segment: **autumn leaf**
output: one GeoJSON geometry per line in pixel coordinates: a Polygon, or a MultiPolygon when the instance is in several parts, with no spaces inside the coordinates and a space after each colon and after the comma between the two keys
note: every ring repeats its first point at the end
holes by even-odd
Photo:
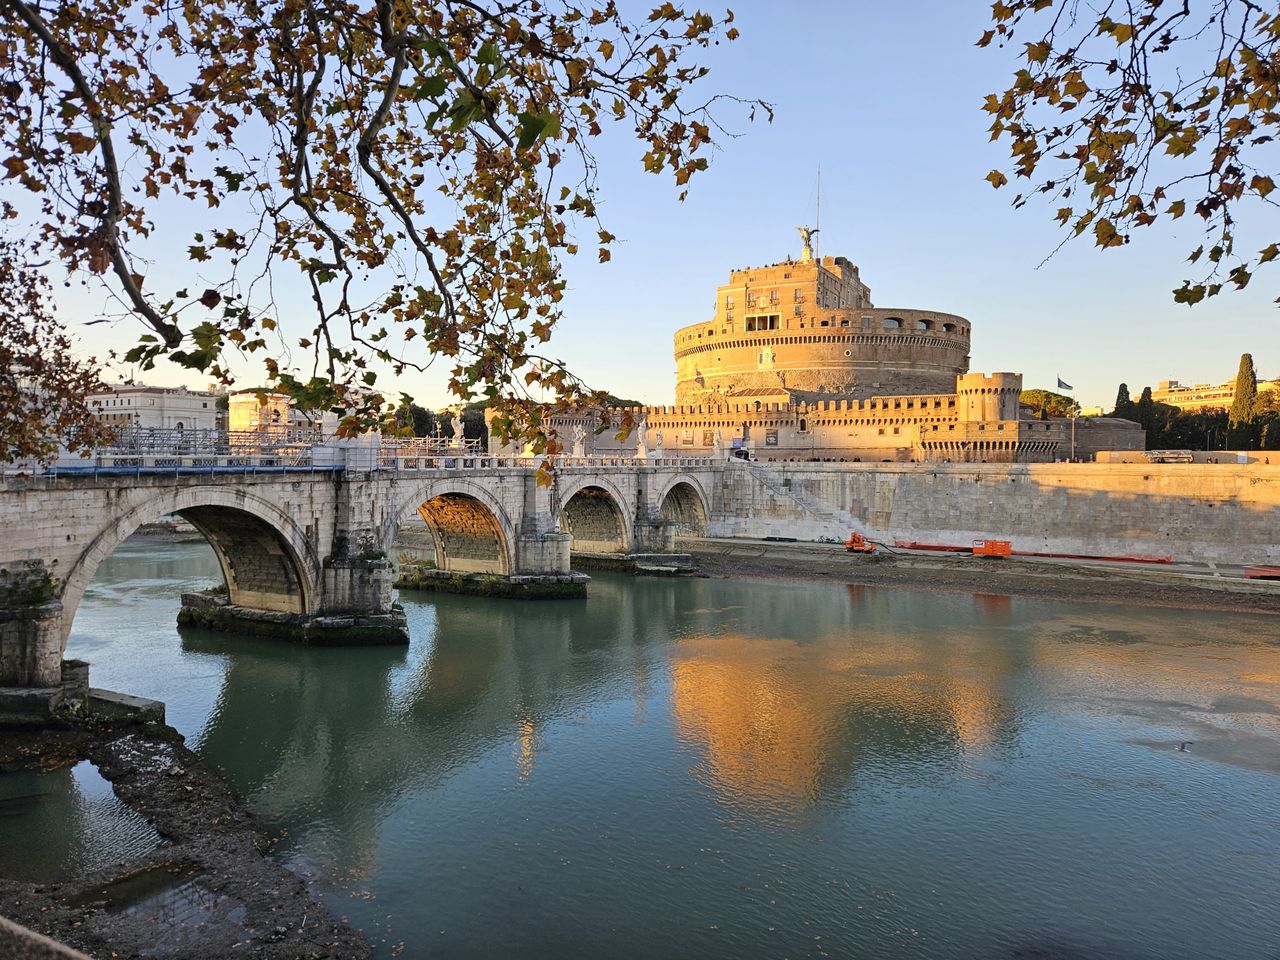
{"type": "MultiPolygon", "coordinates": [[[[596,233],[601,263],[617,238],[600,219],[602,190],[624,149],[595,149],[612,116],[644,169],[671,177],[678,197],[706,165],[713,132],[730,129],[725,113],[772,116],[772,105],[705,90],[704,50],[738,35],[733,18],[658,0],[630,15],[612,3],[586,8],[476,1],[454,9],[431,3],[397,5],[391,15],[304,0],[266,8],[233,2],[164,7],[105,0],[97,7],[27,4],[25,19],[0,22],[0,175],[35,197],[19,211],[22,230],[65,270],[100,273],[139,323],[138,363],[168,360],[230,385],[234,379],[220,351],[237,347],[262,364],[248,375],[305,403],[342,405],[344,429],[381,428],[388,420],[367,378],[372,369],[407,375],[449,357],[449,389],[460,398],[483,394],[533,443],[544,426],[520,384],[531,344],[551,338],[562,315],[566,284],[561,258],[579,252],[575,237],[596,233]],[[158,248],[185,252],[198,303],[140,283],[140,268],[158,248]],[[292,356],[267,355],[285,313],[306,325],[292,356]]],[[[563,364],[544,361],[536,384],[567,404],[593,395],[563,364]]]]}

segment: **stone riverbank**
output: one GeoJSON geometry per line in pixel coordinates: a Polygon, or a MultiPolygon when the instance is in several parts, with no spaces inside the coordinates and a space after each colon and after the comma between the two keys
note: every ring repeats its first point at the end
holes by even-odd
{"type": "Polygon", "coordinates": [[[943,556],[880,552],[871,557],[846,553],[843,547],[830,544],[690,539],[680,541],[681,548],[693,555],[702,574],[713,577],[816,580],[831,579],[867,585],[1010,595],[1056,600],[1280,614],[1280,584],[1223,577],[1197,576],[1134,566],[1104,566],[961,555],[943,556]]]}
{"type": "Polygon", "coordinates": [[[161,722],[91,721],[58,729],[1,731],[0,772],[27,765],[47,769],[89,760],[112,785],[117,798],[153,825],[163,843],[132,860],[62,882],[34,884],[0,880],[0,914],[93,957],[181,957],[185,960],[221,960],[230,956],[280,960],[366,960],[371,948],[361,933],[342,922],[309,893],[304,880],[269,857],[272,840],[225,781],[185,745],[179,732],[161,722]],[[172,898],[175,908],[164,911],[130,909],[138,902],[172,898]]]}

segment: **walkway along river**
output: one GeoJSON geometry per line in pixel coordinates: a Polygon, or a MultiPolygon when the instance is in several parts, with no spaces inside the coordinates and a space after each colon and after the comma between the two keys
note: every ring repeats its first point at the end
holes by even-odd
{"type": "MultiPolygon", "coordinates": [[[[166,701],[169,720],[281,838],[273,855],[308,879],[329,908],[366,933],[378,957],[667,958],[881,957],[1274,958],[1280,934],[1280,620],[1271,617],[798,581],[652,580],[597,574],[587,601],[515,602],[402,592],[412,640],[408,648],[314,649],[174,628],[178,592],[212,580],[218,569],[205,545],[133,541],[107,559],[79,608],[67,654],[92,662],[94,684],[166,701]]],[[[91,768],[39,778],[0,775],[0,876],[49,880],[154,843],[146,825],[121,810],[91,768]]]]}

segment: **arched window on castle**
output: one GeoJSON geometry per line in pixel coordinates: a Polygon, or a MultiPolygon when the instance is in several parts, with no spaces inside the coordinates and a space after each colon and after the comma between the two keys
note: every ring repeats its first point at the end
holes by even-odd
{"type": "Polygon", "coordinates": [[[902,322],[901,318],[893,317],[886,317],[883,321],[883,329],[900,329],[902,326],[902,322]]]}

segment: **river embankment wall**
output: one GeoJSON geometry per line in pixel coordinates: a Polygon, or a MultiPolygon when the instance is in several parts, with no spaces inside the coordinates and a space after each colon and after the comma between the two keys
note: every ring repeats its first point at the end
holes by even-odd
{"type": "Polygon", "coordinates": [[[732,463],[711,513],[708,532],[717,537],[846,537],[851,529],[891,544],[896,539],[963,545],[976,538],[1011,539],[1015,550],[1094,555],[1143,554],[1169,556],[1175,561],[1245,564],[1280,562],[1280,466],[1221,464],[1086,464],[732,463]]]}

